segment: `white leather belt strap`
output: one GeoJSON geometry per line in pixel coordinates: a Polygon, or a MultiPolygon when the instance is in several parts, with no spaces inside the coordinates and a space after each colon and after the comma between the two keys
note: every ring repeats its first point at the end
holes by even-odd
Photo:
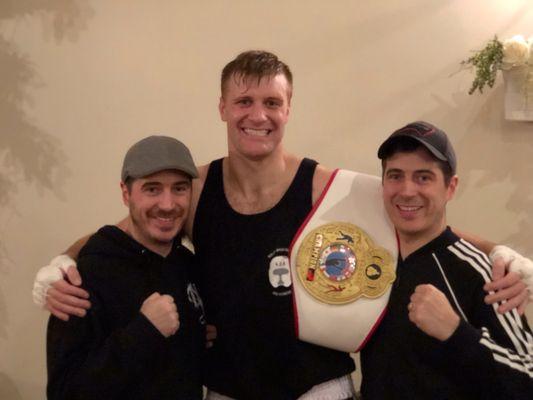
{"type": "MultiPolygon", "coordinates": [[[[352,224],[364,231],[376,245],[388,252],[392,259],[391,283],[394,276],[398,253],[397,241],[394,229],[383,207],[381,180],[377,177],[345,170],[336,170],[324,192],[293,240],[290,251],[291,278],[292,276],[296,327],[298,336],[301,340],[342,351],[353,352],[360,350],[379,322],[387,304],[390,292],[390,282],[379,297],[362,296],[353,301],[342,304],[332,304],[321,300],[310,293],[308,284],[296,268],[298,252],[307,235],[334,221],[352,224]]],[[[331,243],[329,253],[337,251],[341,255],[346,249],[331,243]]],[[[351,258],[352,268],[347,274],[357,273],[356,269],[363,267],[351,258]]],[[[317,250],[321,245],[321,238],[317,238],[315,244],[317,250]]],[[[320,258],[318,251],[311,257],[320,258]]],[[[342,232],[338,232],[341,238],[346,235],[342,232]]],[[[332,288],[337,283],[332,280],[332,288]]]]}

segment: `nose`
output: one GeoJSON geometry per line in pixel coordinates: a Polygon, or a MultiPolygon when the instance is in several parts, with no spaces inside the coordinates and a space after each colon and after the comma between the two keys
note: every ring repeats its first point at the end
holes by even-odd
{"type": "Polygon", "coordinates": [[[259,123],[266,121],[267,119],[266,113],[264,108],[262,104],[255,104],[251,107],[249,115],[249,119],[254,122],[259,123]]]}
{"type": "Polygon", "coordinates": [[[168,190],[166,190],[161,193],[159,200],[159,204],[158,205],[160,209],[166,211],[170,211],[174,209],[176,204],[175,201],[173,194],[168,190]]]}
{"type": "Polygon", "coordinates": [[[416,195],[417,187],[415,183],[410,179],[404,179],[402,183],[399,192],[399,194],[405,197],[412,197],[416,195]]]}

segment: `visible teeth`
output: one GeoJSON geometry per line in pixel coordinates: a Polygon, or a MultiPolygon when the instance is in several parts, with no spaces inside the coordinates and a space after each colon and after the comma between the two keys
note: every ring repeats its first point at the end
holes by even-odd
{"type": "Polygon", "coordinates": [[[267,136],[270,131],[266,129],[259,129],[245,128],[243,129],[246,134],[254,136],[267,136]]]}
{"type": "Polygon", "coordinates": [[[172,218],[157,217],[157,219],[165,222],[170,222],[174,219],[172,218]]]}
{"type": "Polygon", "coordinates": [[[420,206],[402,206],[400,205],[398,206],[401,211],[415,211],[421,208],[420,206]]]}

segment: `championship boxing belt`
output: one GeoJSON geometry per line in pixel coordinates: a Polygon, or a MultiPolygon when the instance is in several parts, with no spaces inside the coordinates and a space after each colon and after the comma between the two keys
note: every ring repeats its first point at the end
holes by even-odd
{"type": "Polygon", "coordinates": [[[292,242],[290,250],[290,261],[294,300],[296,331],[300,340],[346,352],[356,352],[362,348],[383,316],[395,276],[398,248],[395,232],[383,206],[381,181],[377,177],[345,170],[335,170],[320,198],[300,228],[292,242]]]}

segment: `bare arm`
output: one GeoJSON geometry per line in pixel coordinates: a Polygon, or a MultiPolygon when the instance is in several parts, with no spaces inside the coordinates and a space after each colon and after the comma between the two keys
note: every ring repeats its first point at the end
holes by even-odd
{"type": "Polygon", "coordinates": [[[67,249],[63,254],[67,255],[74,260],[77,260],[78,258],[79,253],[81,249],[87,242],[92,235],[94,233],[91,233],[79,239],[70,246],[67,249]]]}
{"type": "Polygon", "coordinates": [[[452,231],[457,235],[467,241],[471,243],[480,250],[484,252],[485,254],[489,255],[492,250],[496,245],[496,243],[490,241],[477,236],[470,233],[458,230],[456,228],[452,228],[452,231]]]}
{"type": "MultiPolygon", "coordinates": [[[[82,237],[72,244],[67,249],[63,254],[64,254],[77,261],[80,252],[94,232],[82,237]]],[[[125,217],[115,225],[124,231],[127,231],[127,223],[128,219],[129,218],[125,217]]]]}
{"type": "Polygon", "coordinates": [[[203,189],[209,166],[208,164],[198,167],[199,178],[192,180],[192,192],[190,208],[188,217],[185,226],[185,232],[192,242],[193,229],[193,225],[196,211],[201,193],[203,189]]]}
{"type": "Polygon", "coordinates": [[[334,170],[332,170],[320,164],[316,168],[313,178],[312,201],[313,205],[316,203],[322,194],[334,170]]]}

